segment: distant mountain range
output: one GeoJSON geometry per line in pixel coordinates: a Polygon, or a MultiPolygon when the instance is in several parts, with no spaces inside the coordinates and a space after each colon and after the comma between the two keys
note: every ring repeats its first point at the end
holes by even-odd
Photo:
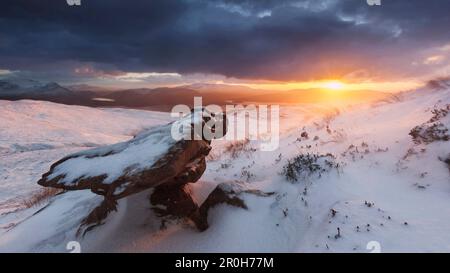
{"type": "Polygon", "coordinates": [[[233,103],[280,103],[329,103],[347,101],[368,101],[384,99],[393,96],[388,93],[372,91],[334,91],[319,89],[277,91],[261,90],[239,85],[213,84],[196,84],[177,87],[146,88],[118,90],[114,90],[82,84],[77,85],[63,86],[55,82],[45,83],[29,79],[8,78],[0,80],[0,99],[9,100],[31,99],[48,101],[72,105],[82,105],[96,107],[125,107],[134,108],[157,107],[161,110],[170,110],[175,104],[184,104],[192,106],[195,96],[201,96],[204,104],[214,104],[223,105],[233,103]]]}
{"type": "Polygon", "coordinates": [[[67,104],[80,105],[90,105],[91,98],[96,94],[92,92],[80,93],[82,92],[75,92],[54,82],[44,83],[35,80],[18,78],[12,77],[13,78],[0,79],[0,99],[9,100],[13,100],[28,99],[49,101],[67,104]]]}
{"type": "Polygon", "coordinates": [[[0,96],[53,96],[68,95],[72,92],[66,88],[65,88],[54,82],[44,83],[39,82],[34,80],[27,79],[13,78],[7,79],[0,79],[0,96]]]}

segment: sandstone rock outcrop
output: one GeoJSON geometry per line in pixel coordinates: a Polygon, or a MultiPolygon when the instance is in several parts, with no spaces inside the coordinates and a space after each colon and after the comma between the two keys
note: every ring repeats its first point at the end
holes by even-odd
{"type": "MultiPolygon", "coordinates": [[[[107,217],[108,213],[116,209],[118,199],[152,188],[155,188],[151,198],[152,204],[160,204],[168,207],[168,213],[178,216],[190,217],[198,212],[198,206],[193,203],[189,192],[185,190],[186,183],[194,183],[201,177],[207,167],[205,158],[211,150],[211,140],[204,137],[203,133],[205,129],[213,132],[216,138],[223,136],[226,132],[226,118],[224,114],[215,115],[202,109],[200,114],[195,111],[178,121],[162,126],[158,126],[141,133],[129,141],[73,154],[66,157],[53,164],[48,172],[44,174],[38,182],[41,186],[58,188],[66,190],[80,190],[89,189],[96,194],[104,196],[104,201],[86,217],[81,226],[86,231],[99,224],[107,217]],[[173,136],[174,126],[180,130],[181,138],[177,140],[173,136]]],[[[199,229],[204,230],[205,224],[198,224],[199,229]]]]}

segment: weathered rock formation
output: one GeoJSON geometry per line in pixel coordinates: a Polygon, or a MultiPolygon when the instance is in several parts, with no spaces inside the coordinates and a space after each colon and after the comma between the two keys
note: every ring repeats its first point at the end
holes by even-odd
{"type": "MultiPolygon", "coordinates": [[[[48,172],[44,174],[38,182],[41,186],[59,188],[66,190],[81,190],[88,189],[97,194],[104,196],[104,201],[87,216],[81,226],[84,232],[99,224],[107,217],[108,213],[116,209],[118,199],[152,188],[155,188],[150,200],[153,205],[160,205],[166,208],[164,213],[179,217],[188,217],[194,221],[200,230],[207,229],[206,217],[208,209],[201,208],[194,202],[186,184],[196,182],[202,175],[206,168],[205,158],[211,149],[211,140],[204,137],[205,130],[209,130],[217,138],[223,136],[226,132],[226,118],[225,114],[215,115],[203,109],[200,114],[196,111],[178,121],[144,131],[129,141],[73,154],[66,157],[53,164],[48,172]],[[174,131],[179,135],[174,139],[174,131]]],[[[210,200],[218,200],[245,208],[245,204],[232,198],[224,197],[223,191],[215,190],[210,200]]],[[[219,201],[208,201],[209,206],[219,201]]]]}

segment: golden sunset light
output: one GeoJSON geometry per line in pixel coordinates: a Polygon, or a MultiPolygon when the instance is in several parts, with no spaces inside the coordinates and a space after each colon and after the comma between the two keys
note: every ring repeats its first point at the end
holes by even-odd
{"type": "Polygon", "coordinates": [[[409,81],[395,81],[391,82],[387,81],[386,82],[382,81],[377,82],[375,81],[347,82],[336,80],[326,80],[324,81],[316,81],[294,82],[283,82],[245,83],[240,82],[236,84],[246,86],[257,89],[273,90],[282,91],[298,89],[319,89],[342,90],[354,91],[361,90],[370,90],[388,92],[397,92],[414,89],[423,86],[422,82],[413,80],[409,81]]]}
{"type": "Polygon", "coordinates": [[[345,84],[341,82],[336,80],[336,81],[325,82],[323,86],[324,88],[334,90],[340,90],[345,88],[345,84]]]}
{"type": "MultiPolygon", "coordinates": [[[[288,268],[308,268],[300,259],[306,253],[327,253],[317,262],[305,256],[314,268],[323,266],[325,259],[333,271],[346,262],[342,257],[329,261],[333,253],[450,253],[450,0],[136,0],[132,1],[46,0],[1,0],[0,17],[0,253],[145,253],[146,270],[162,268],[170,272],[282,271],[288,268]]],[[[106,258],[100,265],[116,264],[123,260],[106,258]]]]}

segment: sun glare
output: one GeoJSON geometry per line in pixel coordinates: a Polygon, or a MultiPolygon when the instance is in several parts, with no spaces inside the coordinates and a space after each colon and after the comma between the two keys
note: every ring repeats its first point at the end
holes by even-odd
{"type": "Polygon", "coordinates": [[[324,88],[334,90],[340,90],[344,88],[344,83],[343,83],[339,81],[328,81],[330,82],[325,82],[323,85],[324,88]]]}

